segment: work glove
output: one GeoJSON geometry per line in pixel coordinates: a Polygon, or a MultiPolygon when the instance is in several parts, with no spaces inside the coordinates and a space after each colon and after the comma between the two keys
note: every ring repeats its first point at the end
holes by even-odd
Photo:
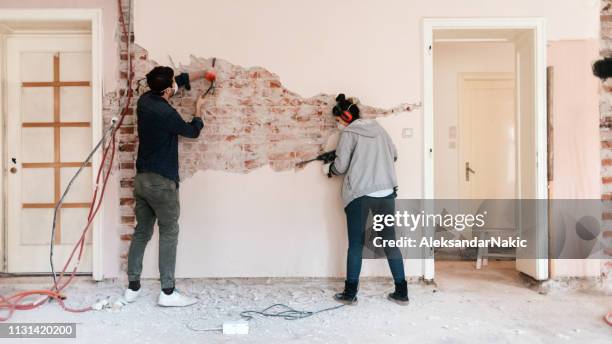
{"type": "Polygon", "coordinates": [[[325,163],[333,162],[336,158],[336,153],[335,149],[334,151],[327,152],[320,154],[317,158],[317,160],[320,160],[324,162],[325,163]]]}

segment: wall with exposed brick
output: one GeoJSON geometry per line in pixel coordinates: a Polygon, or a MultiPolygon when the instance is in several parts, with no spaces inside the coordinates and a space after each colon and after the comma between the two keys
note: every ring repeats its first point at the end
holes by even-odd
{"type": "MultiPolygon", "coordinates": [[[[271,0],[260,2],[238,1],[230,3],[182,0],[170,5],[161,3],[155,8],[136,0],[136,40],[148,49],[151,58],[165,64],[182,62],[187,66],[193,63],[189,55],[221,57],[237,66],[262,66],[282,77],[282,83],[289,91],[304,97],[321,92],[332,94],[340,90],[361,97],[362,102],[383,108],[392,107],[401,102],[419,103],[421,95],[420,18],[430,16],[500,16],[499,7],[504,7],[504,16],[541,16],[547,18],[548,38],[555,41],[596,39],[599,31],[599,3],[595,1],[514,1],[511,8],[502,1],[474,1],[458,6],[452,1],[413,4],[409,1],[387,1],[382,4],[370,1],[332,2],[316,0],[300,3],[289,3],[271,0]],[[188,10],[175,20],[169,19],[173,34],[167,34],[166,28],[155,24],[155,13],[177,7],[188,10]],[[337,18],[345,17],[349,9],[354,25],[335,25],[337,18]],[[176,37],[193,37],[192,41],[176,37]]],[[[343,215],[339,207],[337,181],[321,180],[315,167],[311,166],[302,171],[281,171],[268,164],[247,174],[223,173],[219,165],[210,170],[196,172],[184,181],[182,226],[185,240],[180,243],[188,250],[198,250],[199,261],[192,263],[186,254],[180,268],[182,274],[218,276],[223,275],[341,275],[345,243],[343,215]],[[205,262],[220,260],[228,262],[220,265],[205,262]]],[[[421,197],[422,157],[420,144],[422,119],[418,112],[381,119],[400,148],[401,160],[398,165],[401,197],[421,197]],[[401,137],[402,128],[414,128],[414,137],[401,137]]],[[[367,273],[387,275],[385,266],[370,269],[366,266],[367,273]]],[[[229,126],[223,134],[232,139],[235,127],[229,126]]],[[[233,152],[237,152],[235,139],[226,146],[233,152]]],[[[245,166],[231,164],[228,169],[240,170],[245,166]]],[[[207,164],[224,163],[220,161],[203,162],[207,164]]],[[[420,263],[411,262],[409,269],[420,263]]]]}
{"type": "MultiPolygon", "coordinates": [[[[391,20],[392,25],[376,26],[390,38],[380,41],[365,27],[338,33],[344,46],[356,46],[361,42],[368,42],[372,51],[385,51],[385,54],[354,53],[348,61],[333,42],[308,51],[309,46],[320,44],[320,37],[334,37],[334,29],[293,19],[291,25],[285,21],[288,17],[274,11],[293,12],[277,2],[274,7],[258,5],[265,13],[244,2],[241,10],[227,13],[232,5],[182,0],[180,8],[189,8],[172,27],[174,35],[167,35],[151,18],[164,8],[147,6],[136,0],[136,36],[154,58],[164,64],[173,64],[168,55],[186,64],[175,66],[178,71],[210,66],[210,58],[186,57],[192,53],[205,56],[217,55],[234,63],[218,59],[219,79],[219,95],[209,98],[204,115],[207,127],[199,140],[181,140],[182,210],[178,276],[342,276],[345,237],[344,222],[339,201],[339,182],[322,179],[315,165],[300,171],[290,170],[295,162],[320,150],[333,132],[333,124],[323,114],[329,111],[330,96],[324,94],[312,97],[298,96],[324,92],[331,94],[341,90],[384,108],[393,108],[395,104],[406,101],[417,104],[420,100],[419,17],[428,11],[400,11],[401,4],[393,3],[382,18],[402,12],[403,25],[391,20]],[[240,16],[242,25],[231,27],[222,33],[208,28],[223,25],[223,17],[240,16]],[[289,31],[299,38],[277,37],[284,33],[269,26],[299,26],[289,31]],[[189,36],[189,32],[200,32],[197,44],[175,39],[182,34],[189,36]],[[398,37],[398,31],[410,44],[404,47],[393,43],[398,37]],[[198,21],[196,13],[216,13],[206,21],[198,21]],[[413,24],[404,18],[407,12],[416,17],[413,24]],[[264,65],[267,69],[239,67],[245,65],[264,65]],[[284,95],[291,106],[279,103],[284,95]],[[278,77],[268,71],[273,71],[282,76],[283,88],[278,77]],[[248,98],[256,103],[240,103],[248,98]],[[244,30],[256,26],[257,30],[244,30]]],[[[421,179],[420,116],[404,113],[380,120],[390,132],[405,159],[398,164],[402,197],[419,197],[421,179]],[[406,127],[414,129],[414,137],[402,139],[401,130],[406,127]]],[[[528,3],[518,5],[517,16],[524,8],[533,16],[539,11],[550,19],[549,36],[556,39],[593,37],[592,9],[583,2],[563,5],[556,14],[546,13],[547,5],[528,3]],[[560,25],[570,13],[577,19],[572,25],[560,25]]],[[[121,210],[119,231],[120,251],[123,256],[128,245],[133,221],[131,191],[133,172],[133,156],[138,146],[132,134],[133,127],[128,119],[120,149],[119,200],[121,210]]],[[[194,97],[207,83],[195,84],[194,90],[171,100],[186,118],[193,110],[194,97]]],[[[321,8],[329,10],[321,20],[334,17],[343,5],[315,3],[304,8],[304,15],[321,8]]],[[[146,274],[155,276],[155,244],[147,253],[146,274]]],[[[365,264],[365,274],[386,275],[384,264],[365,264]]],[[[487,4],[471,8],[471,12],[483,15],[496,12],[487,4]]],[[[143,68],[136,74],[141,74],[153,64],[140,50],[143,68]]],[[[409,273],[419,274],[420,268],[408,265],[409,273]]],[[[447,10],[436,8],[436,17],[447,10]]],[[[371,11],[359,12],[367,17],[371,11]]]]}
{"type": "MultiPolygon", "coordinates": [[[[330,137],[339,133],[330,111],[334,104],[335,95],[320,94],[310,98],[304,98],[284,87],[278,76],[260,67],[244,68],[216,58],[214,67],[218,77],[214,92],[206,96],[202,115],[205,125],[199,139],[179,138],[179,159],[181,180],[186,181],[198,171],[214,170],[235,173],[248,173],[267,165],[273,172],[288,171],[298,172],[297,163],[313,158],[324,151],[330,137]]],[[[127,245],[131,239],[135,221],[133,192],[136,154],[138,147],[138,138],[133,105],[126,113],[119,135],[117,175],[119,176],[120,238],[122,242],[122,266],[126,265],[127,245]]],[[[195,99],[205,92],[210,85],[209,81],[199,80],[191,83],[191,90],[183,89],[169,101],[187,121],[195,111],[195,99]]],[[[134,80],[132,86],[135,95],[132,104],[136,103],[140,94],[147,91],[145,76],[157,63],[147,58],[147,51],[134,44],[133,51],[134,80]]],[[[360,104],[362,118],[372,118],[409,113],[419,108],[420,104],[403,104],[385,109],[360,104]]],[[[212,59],[192,57],[191,64],[177,67],[179,71],[194,71],[212,68],[212,59]]],[[[117,110],[118,101],[117,94],[122,95],[125,91],[121,87],[118,92],[106,96],[105,119],[107,123],[117,110]]],[[[127,62],[127,53],[122,53],[121,62],[127,62]]],[[[121,79],[126,81],[127,73],[121,72],[121,79]]]]}
{"type": "MultiPolygon", "coordinates": [[[[279,77],[266,69],[259,67],[245,68],[217,58],[215,67],[218,77],[215,92],[205,100],[203,118],[206,126],[198,139],[180,138],[179,150],[181,179],[186,180],[198,171],[211,170],[238,173],[248,173],[267,165],[272,171],[297,170],[296,163],[313,157],[325,150],[331,135],[339,133],[330,112],[335,95],[321,94],[306,99],[283,87],[279,77]]],[[[108,238],[109,232],[105,233],[107,246],[116,242],[120,258],[119,265],[105,257],[109,264],[105,264],[106,275],[120,274],[125,270],[127,251],[135,223],[133,191],[136,153],[138,148],[137,129],[135,125],[135,106],[139,95],[147,90],[143,76],[158,63],[149,59],[146,51],[137,45],[132,45],[131,60],[134,72],[134,80],[131,85],[134,97],[128,109],[118,136],[117,162],[113,174],[119,182],[117,195],[119,212],[118,239],[108,238]]],[[[128,54],[125,38],[118,36],[120,61],[119,86],[117,90],[106,94],[104,98],[104,118],[107,126],[111,117],[117,115],[126,92],[128,54]]],[[[209,82],[201,80],[193,83],[191,91],[183,90],[169,101],[187,121],[195,110],[195,99],[207,89],[209,82]]],[[[421,105],[404,103],[388,109],[378,108],[360,104],[363,117],[371,118],[411,112],[421,105]]],[[[178,66],[177,71],[191,71],[212,68],[212,59],[192,57],[189,64],[178,66]]],[[[116,204],[110,199],[105,206],[112,207],[116,204]]]]}
{"type": "MultiPolygon", "coordinates": [[[[607,200],[612,200],[612,80],[609,79],[601,85],[600,94],[600,128],[601,150],[601,171],[602,193],[602,199],[607,200]]],[[[608,0],[602,0],[601,5],[601,37],[600,54],[604,57],[608,57],[612,56],[612,1],[608,0]]],[[[602,219],[605,225],[605,230],[602,235],[608,245],[607,253],[612,257],[612,209],[608,209],[602,215],[602,219]]],[[[612,282],[612,260],[602,262],[602,270],[607,278],[612,282]]]]}

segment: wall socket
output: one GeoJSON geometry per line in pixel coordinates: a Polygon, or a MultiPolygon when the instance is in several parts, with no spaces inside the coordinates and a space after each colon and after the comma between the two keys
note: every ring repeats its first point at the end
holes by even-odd
{"type": "Polygon", "coordinates": [[[402,138],[411,138],[413,135],[413,128],[403,128],[402,131],[402,138]]]}

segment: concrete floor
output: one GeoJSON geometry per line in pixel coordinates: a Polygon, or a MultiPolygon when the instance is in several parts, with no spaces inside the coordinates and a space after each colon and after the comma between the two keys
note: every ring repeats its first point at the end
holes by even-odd
{"type": "MultiPolygon", "coordinates": [[[[465,262],[444,262],[436,265],[436,285],[410,284],[411,305],[404,307],[386,301],[385,296],[393,287],[388,279],[366,279],[362,282],[358,305],[319,314],[306,319],[290,321],[276,318],[254,318],[250,323],[250,334],[241,336],[224,336],[217,332],[198,332],[190,329],[217,328],[223,321],[239,319],[239,313],[246,309],[262,309],[274,303],[285,303],[300,310],[315,310],[336,305],[331,296],[342,287],[342,281],[326,279],[199,279],[178,281],[178,288],[201,299],[197,305],[182,309],[159,308],[155,305],[158,289],[158,281],[144,281],[145,292],[137,302],[117,310],[111,309],[78,314],[64,312],[56,303],[46,304],[37,310],[17,312],[11,322],[77,322],[77,343],[254,343],[287,342],[312,343],[612,343],[612,328],[602,321],[602,316],[612,309],[612,299],[597,290],[578,291],[554,288],[545,295],[526,285],[509,263],[493,262],[483,270],[474,270],[473,265],[465,262]]],[[[123,288],[121,283],[110,281],[96,283],[83,277],[69,289],[67,303],[72,306],[84,306],[106,297],[119,298],[123,288]]],[[[0,282],[0,294],[6,295],[14,291],[46,286],[49,279],[31,278],[2,278],[0,282]]],[[[57,341],[44,339],[44,344],[57,341]]]]}

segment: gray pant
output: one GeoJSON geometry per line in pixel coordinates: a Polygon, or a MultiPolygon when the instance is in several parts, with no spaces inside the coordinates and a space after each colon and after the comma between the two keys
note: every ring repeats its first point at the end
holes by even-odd
{"type": "Polygon", "coordinates": [[[155,222],[157,219],[159,230],[159,267],[161,288],[174,288],[175,278],[176,252],[179,231],[178,220],[180,212],[179,196],[176,182],[154,173],[138,173],[135,178],[135,186],[134,190],[136,219],[137,223],[130,246],[128,257],[128,281],[135,281],[140,280],[143,258],[146,246],[152,236],[155,222]]]}

